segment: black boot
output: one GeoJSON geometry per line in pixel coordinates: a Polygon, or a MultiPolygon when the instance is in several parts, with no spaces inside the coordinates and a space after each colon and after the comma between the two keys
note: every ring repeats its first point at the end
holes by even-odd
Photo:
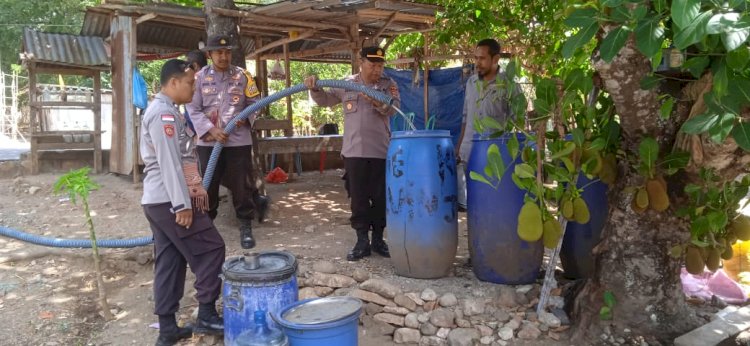
{"type": "Polygon", "coordinates": [[[257,219],[259,223],[263,223],[265,220],[267,216],[268,209],[270,201],[268,196],[258,196],[257,200],[255,202],[256,209],[255,211],[257,215],[257,219]]]}
{"type": "Polygon", "coordinates": [[[256,243],[253,237],[252,232],[251,219],[240,219],[240,229],[241,247],[244,249],[250,249],[255,247],[256,243]]]}
{"type": "Polygon", "coordinates": [[[218,314],[215,307],[215,302],[212,303],[200,304],[196,324],[193,332],[197,334],[202,334],[223,335],[224,331],[224,321],[218,314]]]}
{"type": "Polygon", "coordinates": [[[169,315],[159,315],[160,332],[155,345],[158,346],[171,346],[176,344],[179,340],[191,337],[193,332],[192,328],[186,327],[177,327],[176,320],[174,314],[169,315]]]}
{"type": "Polygon", "coordinates": [[[356,229],[357,237],[357,242],[352,250],[348,253],[347,258],[348,261],[357,261],[364,257],[370,256],[371,254],[368,233],[368,229],[356,229]]]}
{"type": "Polygon", "coordinates": [[[382,228],[378,229],[373,229],[373,233],[371,247],[372,251],[386,258],[390,258],[390,255],[388,246],[383,239],[383,235],[384,231],[382,228]]]}

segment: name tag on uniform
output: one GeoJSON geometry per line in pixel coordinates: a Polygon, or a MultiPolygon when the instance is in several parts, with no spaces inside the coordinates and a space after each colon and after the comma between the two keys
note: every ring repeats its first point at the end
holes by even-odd
{"type": "Polygon", "coordinates": [[[175,122],[175,118],[174,115],[170,114],[162,114],[161,116],[161,120],[164,122],[175,122]]]}

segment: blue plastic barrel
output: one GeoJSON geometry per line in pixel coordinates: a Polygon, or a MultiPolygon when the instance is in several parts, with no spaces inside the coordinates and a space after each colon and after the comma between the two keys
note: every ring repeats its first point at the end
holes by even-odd
{"type": "Polygon", "coordinates": [[[417,130],[415,131],[397,131],[392,133],[386,164],[386,205],[388,237],[392,263],[398,275],[415,278],[437,278],[446,276],[452,267],[457,249],[458,236],[456,159],[450,133],[446,130],[417,130]]]}
{"type": "Polygon", "coordinates": [[[267,251],[228,259],[223,266],[223,277],[224,281],[223,290],[224,344],[228,346],[233,346],[237,344],[240,335],[254,327],[254,316],[256,311],[263,311],[267,314],[271,314],[298,300],[298,288],[296,275],[297,265],[296,258],[290,253],[282,251],[267,251]]]}
{"type": "Polygon", "coordinates": [[[290,346],[358,346],[358,320],[362,307],[362,302],[358,299],[351,297],[328,297],[304,300],[287,306],[273,314],[272,317],[288,338],[290,346]]]}
{"type": "Polygon", "coordinates": [[[538,277],[544,251],[541,241],[530,243],[519,238],[517,234],[518,215],[523,204],[525,191],[517,187],[511,177],[516,164],[520,163],[520,151],[524,146],[525,136],[521,134],[506,134],[499,138],[493,139],[475,138],[468,163],[467,177],[471,171],[483,174],[487,159],[487,150],[493,143],[499,147],[506,170],[496,189],[482,182],[467,178],[467,217],[469,248],[473,270],[478,279],[499,284],[526,284],[534,282],[538,277]],[[518,157],[513,161],[507,147],[511,135],[516,136],[520,145],[518,157]]]}
{"type": "Polygon", "coordinates": [[[593,274],[593,259],[591,252],[594,246],[599,242],[602,230],[606,222],[609,212],[607,195],[608,185],[598,180],[592,183],[582,172],[578,179],[577,187],[585,187],[582,193],[582,197],[588,206],[590,214],[590,222],[585,224],[569,221],[567,224],[563,242],[560,252],[560,256],[565,277],[573,279],[588,278],[593,274]]]}

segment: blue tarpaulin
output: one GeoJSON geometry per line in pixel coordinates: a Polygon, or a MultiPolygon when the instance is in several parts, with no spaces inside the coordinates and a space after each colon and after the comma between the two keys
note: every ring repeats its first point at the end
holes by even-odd
{"type": "MultiPolygon", "coordinates": [[[[463,77],[462,67],[429,71],[428,96],[429,103],[428,108],[430,117],[435,117],[433,129],[450,130],[455,145],[460,135],[466,81],[463,77]]],[[[424,90],[423,71],[420,71],[419,85],[413,84],[414,71],[408,70],[398,70],[386,68],[385,75],[393,79],[398,85],[401,101],[401,108],[404,113],[414,113],[414,124],[417,129],[425,129],[424,102],[424,90]]],[[[401,116],[394,116],[391,121],[393,131],[409,129],[401,116]]]]}

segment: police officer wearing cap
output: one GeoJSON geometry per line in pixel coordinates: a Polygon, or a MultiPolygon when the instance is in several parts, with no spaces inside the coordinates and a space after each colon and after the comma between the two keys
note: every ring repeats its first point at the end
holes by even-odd
{"type": "MultiPolygon", "coordinates": [[[[251,75],[241,68],[231,65],[233,45],[228,35],[215,35],[208,38],[207,44],[202,50],[208,54],[212,64],[203,67],[196,75],[196,86],[192,101],[186,107],[198,137],[198,145],[197,149],[200,160],[202,173],[206,171],[215,140],[223,143],[224,147],[220,155],[208,190],[209,202],[209,216],[215,220],[219,203],[219,187],[220,183],[226,186],[231,192],[235,213],[239,221],[241,246],[246,249],[255,247],[251,222],[256,211],[256,205],[267,201],[260,197],[252,179],[252,148],[251,128],[255,114],[242,121],[237,122],[235,130],[231,133],[224,132],[224,127],[243,110],[260,98],[260,93],[251,75]]],[[[264,205],[257,205],[258,209],[266,209],[264,205]]],[[[263,210],[258,217],[262,218],[263,210]]]]}
{"type": "MultiPolygon", "coordinates": [[[[361,93],[339,89],[322,90],[315,87],[317,76],[308,76],[303,83],[309,88],[311,97],[318,105],[329,107],[342,103],[344,114],[344,135],[342,151],[346,172],[345,177],[346,185],[351,201],[351,225],[357,235],[357,242],[347,256],[348,261],[355,261],[370,255],[372,250],[384,257],[390,257],[388,246],[384,240],[383,235],[386,224],[385,197],[385,164],[390,136],[390,116],[396,113],[394,109],[361,93]],[[372,241],[368,236],[372,229],[372,241]]],[[[378,47],[364,47],[360,53],[360,72],[344,79],[391,95],[398,106],[399,92],[396,83],[391,79],[383,76],[385,60],[385,51],[378,47]]]]}
{"type": "Polygon", "coordinates": [[[145,165],[142,204],[153,234],[155,259],[154,278],[154,292],[155,314],[159,316],[160,330],[156,346],[173,345],[180,339],[190,337],[193,332],[217,334],[223,334],[223,321],[218,315],[215,304],[220,293],[221,283],[219,276],[224,259],[225,247],[223,240],[208,214],[208,194],[203,188],[193,141],[194,132],[187,126],[186,119],[176,106],[188,102],[193,98],[194,72],[190,64],[184,61],[173,59],[164,64],[161,73],[161,90],[147,108],[142,120],[140,138],[140,152],[145,165]],[[177,326],[175,316],[184,291],[187,264],[195,275],[196,298],[199,303],[198,319],[194,329],[177,326]]]}

